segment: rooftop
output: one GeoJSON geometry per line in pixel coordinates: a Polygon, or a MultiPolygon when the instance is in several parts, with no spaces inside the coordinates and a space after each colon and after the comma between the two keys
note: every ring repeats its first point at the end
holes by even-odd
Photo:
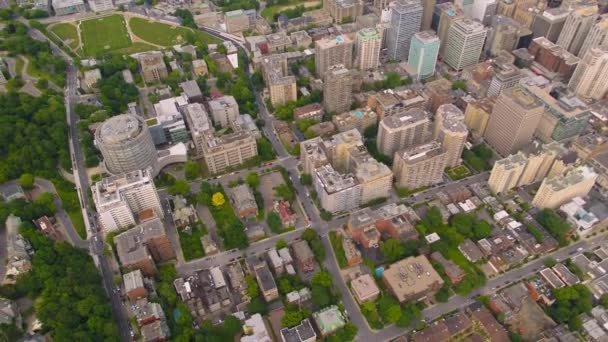
{"type": "Polygon", "coordinates": [[[338,35],[340,36],[332,37],[326,37],[316,41],[315,44],[315,48],[317,51],[330,48],[335,47],[340,45],[353,44],[353,40],[346,35],[338,35]]]}
{"type": "Polygon", "coordinates": [[[144,128],[145,124],[142,118],[134,115],[126,114],[122,114],[110,118],[104,122],[99,129],[101,134],[97,136],[101,139],[100,143],[110,143],[114,144],[119,143],[124,143],[140,135],[144,128]]]}
{"type": "Polygon", "coordinates": [[[409,257],[392,264],[382,273],[382,277],[385,282],[389,284],[393,291],[399,302],[403,302],[409,299],[413,296],[416,296],[425,292],[430,288],[437,285],[443,285],[443,280],[431,265],[429,261],[425,256],[409,257]]]}
{"type": "Polygon", "coordinates": [[[334,305],[317,312],[313,313],[313,318],[315,321],[317,326],[321,332],[324,337],[341,328],[346,324],[346,320],[344,316],[337,306],[334,305]]]}
{"type": "Polygon", "coordinates": [[[558,176],[545,180],[545,184],[550,187],[554,191],[560,191],[584,181],[594,178],[598,176],[590,167],[586,166],[579,166],[578,168],[572,169],[565,174],[564,175],[558,176]]]}
{"type": "Polygon", "coordinates": [[[343,174],[335,170],[332,165],[328,164],[320,167],[315,170],[317,178],[318,178],[322,186],[328,194],[334,193],[348,189],[353,187],[358,184],[356,180],[352,174],[343,174]]]}
{"type": "Polygon", "coordinates": [[[424,144],[401,150],[397,152],[400,158],[405,162],[409,164],[412,164],[436,157],[438,155],[445,153],[445,151],[440,143],[436,141],[432,141],[432,142],[424,144]]]}
{"type": "Polygon", "coordinates": [[[122,264],[130,264],[149,257],[149,253],[146,247],[146,242],[149,240],[157,237],[166,236],[165,228],[162,222],[158,217],[154,219],[143,223],[114,237],[114,241],[116,245],[116,250],[122,264]]]}
{"type": "Polygon", "coordinates": [[[417,123],[427,121],[429,121],[430,114],[426,111],[422,109],[418,108],[414,108],[404,112],[398,113],[388,117],[386,117],[380,122],[384,125],[390,128],[395,129],[417,123]]]}

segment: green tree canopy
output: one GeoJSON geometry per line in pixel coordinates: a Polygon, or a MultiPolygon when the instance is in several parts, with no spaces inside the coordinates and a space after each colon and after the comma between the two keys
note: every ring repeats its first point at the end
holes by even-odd
{"type": "Polygon", "coordinates": [[[33,189],[34,185],[34,178],[33,174],[25,173],[20,176],[19,180],[19,184],[24,190],[28,190],[33,189]]]}

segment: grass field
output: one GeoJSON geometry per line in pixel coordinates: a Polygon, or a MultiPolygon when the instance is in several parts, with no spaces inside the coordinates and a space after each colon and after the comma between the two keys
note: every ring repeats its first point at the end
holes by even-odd
{"type": "Polygon", "coordinates": [[[458,180],[467,177],[471,175],[471,173],[467,167],[463,165],[459,165],[459,166],[449,169],[446,170],[446,173],[451,180],[458,180]]]}
{"type": "Polygon", "coordinates": [[[129,37],[123,16],[119,15],[114,15],[106,17],[82,21],[80,25],[81,29],[81,34],[83,42],[83,50],[85,56],[95,56],[100,53],[114,51],[131,47],[132,43],[129,37]]]}
{"type": "Polygon", "coordinates": [[[274,22],[274,16],[279,13],[288,9],[294,8],[300,5],[304,6],[307,10],[311,10],[316,8],[320,5],[322,5],[322,2],[314,1],[295,1],[294,3],[285,5],[277,5],[266,7],[262,10],[261,15],[270,22],[274,22]]]}
{"type": "Polygon", "coordinates": [[[52,27],[51,31],[61,38],[64,42],[72,48],[78,47],[79,42],[77,28],[75,25],[68,23],[60,23],[52,27]]]}
{"type": "Polygon", "coordinates": [[[140,38],[150,43],[165,46],[170,46],[185,42],[188,35],[195,34],[200,41],[207,44],[212,44],[220,42],[218,39],[202,31],[194,31],[188,28],[182,27],[175,27],[162,23],[149,21],[141,18],[134,17],[130,19],[129,24],[133,33],[140,38]]]}

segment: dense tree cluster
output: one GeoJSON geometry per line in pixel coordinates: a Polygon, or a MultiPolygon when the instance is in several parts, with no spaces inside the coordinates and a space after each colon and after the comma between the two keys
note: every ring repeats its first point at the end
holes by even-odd
{"type": "Polygon", "coordinates": [[[53,339],[59,341],[115,341],[119,339],[117,326],[115,322],[107,296],[102,287],[101,277],[91,258],[85,250],[75,248],[64,242],[54,242],[35,230],[31,223],[25,222],[21,229],[22,233],[31,243],[36,252],[32,260],[33,270],[19,277],[16,286],[17,292],[36,299],[35,309],[37,318],[42,322],[44,327],[52,330],[53,339]]]}
{"type": "Polygon", "coordinates": [[[477,240],[490,237],[492,233],[492,228],[490,224],[486,221],[482,220],[478,220],[472,215],[464,213],[458,213],[451,218],[451,224],[454,229],[459,233],[465,237],[470,239],[477,240]]]}
{"type": "Polygon", "coordinates": [[[65,85],[65,72],[67,68],[67,63],[63,58],[53,55],[49,44],[45,41],[39,41],[32,38],[28,35],[28,27],[22,23],[18,22],[9,22],[0,34],[4,39],[0,41],[0,50],[8,51],[10,56],[25,55],[31,64],[36,70],[40,70],[44,76],[48,75],[52,80],[60,86],[65,85]]]}
{"type": "Polygon", "coordinates": [[[572,227],[552,210],[550,209],[542,209],[536,216],[536,220],[558,241],[560,246],[564,246],[568,244],[568,240],[567,235],[572,231],[572,227]]]}
{"type": "Polygon", "coordinates": [[[560,288],[554,291],[555,303],[548,308],[549,315],[558,323],[568,323],[571,330],[580,330],[582,323],[579,317],[580,313],[589,313],[592,308],[592,294],[588,288],[582,284],[577,284],[573,286],[560,288]]]}
{"type": "Polygon", "coordinates": [[[383,242],[380,246],[380,250],[386,261],[391,263],[406,257],[412,256],[417,254],[418,248],[418,240],[412,240],[404,241],[396,239],[391,238],[383,242]]]}
{"type": "Polygon", "coordinates": [[[65,109],[62,97],[46,92],[40,97],[35,98],[26,94],[9,91],[5,94],[0,96],[0,183],[19,177],[22,173],[29,173],[39,175],[54,173],[59,161],[64,168],[69,170],[71,166],[67,141],[67,122],[65,116],[65,109]]]}
{"type": "MultiPolygon", "coordinates": [[[[246,10],[249,9],[254,9],[258,10],[260,6],[258,0],[219,0],[215,2],[218,6],[220,6],[223,12],[227,12],[240,9],[246,10]]],[[[271,6],[268,3],[267,6],[271,6]]]]}
{"type": "Polygon", "coordinates": [[[377,81],[373,83],[368,83],[363,85],[363,91],[369,91],[373,90],[377,91],[385,89],[393,89],[402,86],[410,85],[412,82],[411,78],[402,79],[398,73],[394,72],[386,72],[386,78],[382,81],[377,81]]]}
{"type": "Polygon", "coordinates": [[[195,22],[192,14],[189,10],[180,8],[179,8],[175,11],[174,15],[182,19],[182,26],[189,27],[194,29],[198,29],[198,28],[195,22]]]}
{"type": "Polygon", "coordinates": [[[302,233],[301,238],[306,241],[307,241],[312,250],[314,255],[317,262],[322,263],[325,258],[325,250],[323,244],[319,238],[316,231],[312,228],[308,228],[302,233]]]}
{"type": "Polygon", "coordinates": [[[473,168],[478,171],[490,170],[492,166],[490,162],[493,156],[492,150],[483,144],[479,144],[470,149],[465,149],[462,156],[464,160],[467,164],[473,168]]]}
{"type": "Polygon", "coordinates": [[[310,95],[301,97],[296,101],[290,102],[279,107],[274,111],[275,116],[280,120],[289,121],[293,120],[293,113],[294,109],[313,103],[317,103],[322,101],[322,93],[317,90],[313,90],[310,95]]]}

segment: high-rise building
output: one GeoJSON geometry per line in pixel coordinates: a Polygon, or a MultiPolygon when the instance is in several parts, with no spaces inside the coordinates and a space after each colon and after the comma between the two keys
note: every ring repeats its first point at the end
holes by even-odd
{"type": "Polygon", "coordinates": [[[363,10],[364,4],[362,0],[323,0],[323,7],[326,12],[329,13],[336,23],[340,23],[346,18],[355,19],[363,14],[363,10]]]}
{"type": "Polygon", "coordinates": [[[558,8],[551,8],[547,9],[541,14],[536,16],[531,27],[533,34],[533,38],[544,37],[555,44],[569,15],[570,11],[559,6],[558,8]]]}
{"type": "Polygon", "coordinates": [[[415,146],[400,150],[394,154],[393,171],[395,178],[396,186],[412,190],[431,185],[442,181],[443,173],[446,166],[446,162],[447,154],[439,142],[433,141],[429,143],[415,146]]]}
{"type": "Polygon", "coordinates": [[[495,193],[504,193],[509,191],[514,188],[529,185],[541,181],[547,177],[551,177],[562,173],[566,167],[565,159],[568,164],[570,163],[568,150],[561,144],[554,142],[542,146],[534,142],[527,146],[526,152],[519,151],[495,162],[488,182],[491,190],[495,193]]]}
{"type": "Polygon", "coordinates": [[[485,48],[486,52],[493,56],[499,56],[503,51],[510,52],[516,49],[520,43],[520,39],[523,37],[530,37],[531,30],[511,18],[503,16],[494,16],[491,20],[491,28],[489,31],[485,48]]]}
{"type": "Polygon", "coordinates": [[[113,117],[105,121],[95,132],[95,138],[97,146],[103,155],[105,168],[110,174],[118,174],[150,168],[152,169],[151,173],[153,177],[159,172],[158,157],[152,137],[146,124],[141,117],[129,114],[122,114],[113,117]]]}
{"type": "Polygon", "coordinates": [[[423,10],[420,0],[397,0],[391,9],[390,16],[390,26],[388,30],[387,44],[388,50],[388,58],[399,61],[405,61],[408,55],[410,47],[410,42],[414,34],[420,30],[422,20],[423,10]]]}
{"type": "Polygon", "coordinates": [[[356,54],[355,61],[357,69],[363,70],[376,69],[379,64],[379,59],[382,42],[382,37],[379,31],[375,28],[363,28],[357,32],[356,41],[356,54]]]}
{"type": "Polygon", "coordinates": [[[444,104],[438,108],[435,118],[435,126],[434,139],[438,140],[442,145],[446,152],[446,167],[454,167],[460,164],[460,160],[468,135],[468,129],[464,122],[464,115],[459,108],[452,104],[444,104]]]}
{"type": "Polygon", "coordinates": [[[465,112],[465,117],[464,121],[467,126],[472,132],[474,137],[481,137],[485,135],[486,127],[493,109],[494,104],[497,98],[494,97],[486,97],[479,100],[475,100],[468,103],[465,112]]]}
{"type": "Polygon", "coordinates": [[[223,171],[227,168],[237,166],[242,164],[253,157],[257,156],[257,146],[255,137],[249,132],[245,130],[227,134],[216,136],[212,133],[205,134],[206,138],[202,153],[206,164],[211,173],[218,173],[223,171]]]}
{"type": "Polygon", "coordinates": [[[354,148],[350,150],[350,164],[353,164],[349,168],[354,175],[361,188],[360,199],[360,203],[364,204],[380,198],[386,198],[391,191],[393,179],[393,173],[389,167],[373,158],[363,146],[354,148]]]}
{"type": "Polygon", "coordinates": [[[354,171],[354,165],[351,165],[351,153],[354,149],[363,147],[363,139],[361,134],[357,129],[352,129],[348,131],[336,134],[329,139],[321,142],[328,160],[336,170],[342,173],[348,173],[354,171]]]}
{"type": "Polygon", "coordinates": [[[233,96],[227,95],[215,99],[208,102],[209,110],[212,117],[215,125],[218,125],[224,128],[228,127],[232,121],[236,120],[239,115],[239,109],[238,104],[233,96]]]}
{"type": "Polygon", "coordinates": [[[434,10],[437,3],[437,0],[422,0],[422,4],[423,10],[421,25],[420,30],[424,31],[426,30],[430,30],[431,28],[432,19],[434,10]]]}
{"type": "Polygon", "coordinates": [[[544,111],[543,105],[527,90],[520,86],[516,86],[503,91],[497,100],[489,120],[485,134],[486,141],[495,148],[498,153],[504,156],[508,155],[517,151],[530,142],[544,111]]]}
{"type": "Polygon", "coordinates": [[[582,98],[587,99],[599,100],[604,97],[608,90],[608,46],[603,47],[598,47],[590,49],[582,59],[576,68],[567,87],[582,98]]]}
{"type": "Polygon", "coordinates": [[[349,110],[352,102],[352,76],[350,71],[343,64],[339,64],[330,67],[325,73],[323,87],[323,102],[324,108],[327,113],[334,113],[339,114],[349,110]]]}
{"type": "Polygon", "coordinates": [[[497,8],[496,0],[473,0],[473,3],[471,7],[471,18],[479,21],[483,23],[489,23],[489,19],[496,13],[496,6],[497,8]]]}
{"type": "Polygon", "coordinates": [[[493,75],[487,92],[487,96],[497,96],[505,89],[511,88],[518,84],[523,75],[521,73],[519,69],[512,64],[508,63],[495,63],[494,75],[493,75]]]}
{"type": "Polygon", "coordinates": [[[465,18],[463,11],[451,2],[447,2],[437,5],[439,13],[439,20],[437,28],[437,35],[439,39],[440,43],[440,48],[439,55],[444,56],[445,47],[447,46],[447,41],[449,29],[456,21],[460,20],[465,18]]]}
{"type": "Polygon", "coordinates": [[[431,137],[431,124],[429,119],[430,115],[427,111],[416,108],[397,114],[385,118],[380,121],[378,132],[377,145],[379,151],[387,156],[392,157],[396,151],[409,147],[425,143],[429,141],[431,137]]]}
{"type": "Polygon", "coordinates": [[[598,176],[589,166],[581,166],[569,170],[564,174],[551,178],[547,178],[543,181],[534,198],[532,203],[535,207],[542,208],[547,208],[554,209],[576,197],[585,197],[593,187],[598,176]]]}
{"type": "Polygon", "coordinates": [[[464,68],[478,63],[485,41],[487,31],[481,23],[468,19],[463,19],[455,22],[449,29],[447,43],[445,51],[444,59],[447,64],[456,70],[460,71],[464,68]]]}
{"type": "Polygon", "coordinates": [[[509,17],[513,17],[516,7],[515,1],[511,0],[498,0],[496,14],[509,17]]]}
{"type": "Polygon", "coordinates": [[[288,75],[288,70],[287,58],[282,55],[271,55],[273,56],[264,57],[262,61],[263,78],[269,92],[271,102],[273,106],[279,106],[297,100],[296,78],[292,75],[288,75]]]}
{"type": "Polygon", "coordinates": [[[586,52],[593,48],[600,46],[608,46],[608,16],[603,15],[601,20],[594,25],[591,29],[584,42],[579,53],[579,57],[584,58],[586,52]]]}
{"type": "Polygon", "coordinates": [[[189,104],[184,107],[184,112],[192,140],[195,147],[196,153],[198,156],[202,156],[204,148],[203,147],[206,142],[206,138],[205,134],[213,131],[213,126],[208,114],[200,103],[192,103],[194,104],[189,104]]]}
{"type": "Polygon", "coordinates": [[[329,68],[334,65],[341,64],[348,69],[352,68],[353,51],[354,43],[348,36],[342,35],[341,36],[325,38],[315,41],[315,67],[317,76],[322,77],[329,68]]]}
{"type": "Polygon", "coordinates": [[[518,153],[510,155],[502,159],[495,162],[488,181],[489,189],[495,194],[508,192],[510,190],[518,186],[518,182],[526,167],[527,163],[527,159],[523,152],[518,152],[518,153]]]}
{"type": "Polygon", "coordinates": [[[153,210],[157,217],[164,217],[160,199],[157,193],[150,170],[140,170],[104,178],[91,187],[93,200],[95,204],[101,226],[105,232],[108,232],[129,227],[136,223],[135,217],[144,210],[153,210]]]}
{"type": "Polygon", "coordinates": [[[573,94],[562,91],[551,89],[551,87],[542,87],[541,84],[537,84],[534,80],[539,78],[527,78],[520,83],[531,92],[544,106],[545,110],[534,135],[547,144],[552,141],[563,141],[577,136],[583,133],[587,126],[591,115],[590,110],[586,104],[573,94]]]}
{"type": "Polygon", "coordinates": [[[544,74],[547,73],[547,77],[551,76],[551,78],[560,77],[563,79],[569,79],[580,61],[580,59],[562,47],[554,43],[543,37],[539,37],[532,40],[528,50],[530,55],[534,57],[534,62],[541,66],[542,68],[535,67],[534,63],[531,68],[540,74],[544,74]]]}
{"type": "Polygon", "coordinates": [[[573,54],[582,57],[579,54],[581,48],[584,42],[597,18],[597,6],[587,6],[578,8],[568,15],[566,21],[558,39],[557,44],[563,47],[573,54]]]}
{"type": "Polygon", "coordinates": [[[333,213],[354,209],[359,206],[361,197],[361,186],[351,174],[343,174],[336,171],[332,166],[328,164],[316,169],[313,177],[315,177],[314,181],[315,189],[322,207],[327,211],[333,213]]]}
{"type": "Polygon", "coordinates": [[[408,64],[415,73],[414,77],[418,80],[428,78],[434,76],[435,72],[435,67],[438,55],[440,44],[439,38],[437,36],[434,32],[429,30],[430,31],[417,32],[412,38],[409,51],[408,64]]]}

